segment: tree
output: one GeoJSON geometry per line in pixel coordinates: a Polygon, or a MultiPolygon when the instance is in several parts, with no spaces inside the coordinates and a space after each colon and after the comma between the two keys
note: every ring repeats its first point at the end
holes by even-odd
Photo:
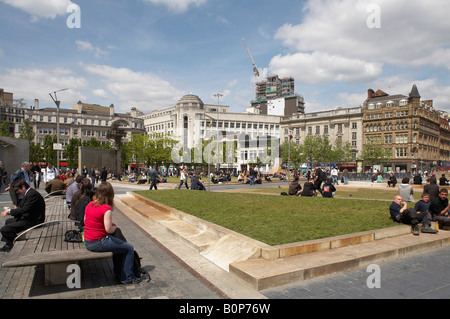
{"type": "Polygon", "coordinates": [[[114,146],[116,150],[120,150],[123,144],[123,140],[126,136],[126,133],[124,129],[122,129],[120,125],[124,122],[120,120],[116,120],[118,121],[113,122],[109,131],[107,131],[107,137],[108,139],[112,139],[114,142],[114,146]]]}
{"type": "Polygon", "coordinates": [[[55,164],[57,161],[57,151],[53,150],[53,144],[57,142],[57,137],[56,135],[50,136],[51,135],[46,135],[44,139],[43,152],[43,156],[44,156],[47,163],[50,163],[55,164]]]}
{"type": "Polygon", "coordinates": [[[344,143],[342,139],[336,139],[332,149],[332,161],[330,162],[339,163],[345,163],[350,162],[354,160],[350,142],[346,141],[344,143]]]}
{"type": "Polygon", "coordinates": [[[168,136],[162,137],[159,134],[156,133],[152,134],[132,134],[130,142],[122,146],[121,152],[128,161],[133,160],[137,163],[144,163],[148,167],[155,165],[168,164],[172,163],[171,155],[172,149],[177,142],[177,141],[168,136]]]}
{"type": "Polygon", "coordinates": [[[362,157],[366,163],[367,164],[371,166],[372,166],[377,163],[380,163],[387,162],[391,159],[392,155],[392,151],[389,149],[385,149],[382,147],[374,144],[370,141],[368,141],[363,145],[362,157]]]}
{"type": "Polygon", "coordinates": [[[35,135],[31,121],[27,120],[24,120],[24,125],[21,127],[20,132],[19,138],[28,140],[31,143],[34,139],[35,135]]]}
{"type": "Polygon", "coordinates": [[[0,136],[11,137],[13,137],[13,134],[11,134],[9,128],[10,124],[9,120],[6,120],[0,123],[0,136]]]}
{"type": "Polygon", "coordinates": [[[38,162],[43,160],[44,154],[44,153],[41,147],[40,143],[34,144],[36,143],[31,142],[29,146],[30,160],[32,162],[38,162]]]}
{"type": "Polygon", "coordinates": [[[67,158],[67,163],[69,167],[77,167],[78,165],[78,148],[80,145],[80,141],[75,138],[71,138],[65,149],[65,153],[67,158]]]}

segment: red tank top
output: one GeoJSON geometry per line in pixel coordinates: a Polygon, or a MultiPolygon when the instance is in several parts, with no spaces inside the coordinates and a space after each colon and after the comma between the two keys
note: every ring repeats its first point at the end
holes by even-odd
{"type": "Polygon", "coordinates": [[[104,215],[108,210],[112,210],[109,205],[104,205],[96,206],[96,202],[90,202],[85,209],[85,221],[84,236],[85,240],[90,241],[94,241],[99,240],[103,238],[109,234],[105,231],[104,221],[104,215]]]}

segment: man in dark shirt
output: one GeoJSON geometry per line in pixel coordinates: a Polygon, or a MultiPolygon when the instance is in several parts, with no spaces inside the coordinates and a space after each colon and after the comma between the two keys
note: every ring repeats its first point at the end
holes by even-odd
{"type": "Polygon", "coordinates": [[[313,197],[317,196],[315,185],[313,184],[311,179],[308,179],[308,181],[304,183],[303,188],[303,192],[302,190],[301,196],[304,196],[313,197]]]}
{"type": "Polygon", "coordinates": [[[442,188],[439,193],[439,196],[431,201],[431,203],[429,207],[429,211],[431,214],[433,222],[434,221],[438,222],[440,227],[450,225],[450,219],[448,216],[449,205],[448,196],[448,190],[444,188],[442,188]]]}
{"type": "Polygon", "coordinates": [[[302,187],[299,183],[299,177],[297,176],[295,176],[293,181],[290,183],[289,188],[288,194],[292,196],[299,196],[301,193],[302,187]]]}
{"type": "Polygon", "coordinates": [[[12,248],[14,240],[19,233],[29,228],[44,222],[45,218],[45,202],[41,194],[36,190],[30,187],[28,183],[23,180],[18,180],[12,186],[15,192],[16,192],[20,195],[24,196],[15,209],[6,209],[0,213],[0,217],[4,217],[10,214],[13,218],[6,219],[5,224],[1,229],[2,239],[5,243],[5,244],[1,251],[8,251],[12,248]]]}
{"type": "Polygon", "coordinates": [[[438,197],[439,193],[439,187],[437,184],[436,178],[433,176],[428,179],[427,178],[427,183],[424,187],[424,193],[428,193],[430,196],[430,202],[431,202],[436,198],[438,197]]]}
{"type": "Polygon", "coordinates": [[[422,225],[422,233],[437,233],[437,230],[431,228],[431,218],[430,213],[426,212],[418,212],[414,209],[407,209],[407,203],[403,201],[402,195],[396,195],[392,203],[389,208],[391,217],[395,222],[412,225],[414,235],[419,235],[419,227],[418,225],[421,221],[422,225]]]}

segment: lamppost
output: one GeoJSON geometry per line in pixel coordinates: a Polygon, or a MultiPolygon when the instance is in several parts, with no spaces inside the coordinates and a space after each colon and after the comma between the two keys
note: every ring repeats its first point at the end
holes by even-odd
{"type": "Polygon", "coordinates": [[[60,102],[57,98],[57,97],[56,93],[59,92],[63,91],[68,90],[68,88],[64,88],[66,89],[63,89],[56,91],[53,92],[54,96],[50,92],[49,94],[56,105],[57,107],[57,116],[56,120],[57,124],[57,148],[56,146],[57,152],[57,164],[58,174],[60,170],[60,152],[62,149],[59,138],[60,134],[59,124],[60,124],[59,112],[60,102]]]}
{"type": "MultiPolygon", "coordinates": [[[[210,191],[210,183],[211,179],[210,172],[210,157],[209,157],[207,162],[208,170],[208,191],[210,191]]],[[[214,121],[216,120],[212,117],[203,113],[203,116],[206,117],[210,118],[213,122],[214,121]]],[[[210,123],[209,128],[211,128],[211,124],[210,123]]],[[[206,120],[205,122],[205,128],[206,126],[206,120]]],[[[203,154],[203,149],[202,152],[203,154]]]]}
{"type": "MultiPolygon", "coordinates": [[[[220,108],[220,98],[223,97],[223,94],[219,93],[215,93],[213,96],[217,97],[218,102],[217,103],[217,154],[220,154],[219,150],[218,152],[219,144],[218,145],[219,138],[219,131],[220,133],[219,126],[219,118],[220,112],[219,114],[220,108]]],[[[220,170],[220,163],[219,159],[217,164],[216,162],[216,169],[220,170]]],[[[218,157],[217,158],[218,160],[218,157]]]]}

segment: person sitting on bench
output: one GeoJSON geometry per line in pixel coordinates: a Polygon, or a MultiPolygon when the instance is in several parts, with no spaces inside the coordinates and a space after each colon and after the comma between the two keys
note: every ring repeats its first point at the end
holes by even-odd
{"type": "Polygon", "coordinates": [[[0,214],[1,217],[5,217],[6,215],[10,215],[14,218],[10,218],[5,221],[5,225],[0,230],[2,235],[2,239],[5,243],[1,250],[7,252],[13,247],[14,240],[19,233],[36,225],[43,223],[45,219],[45,201],[41,194],[36,190],[30,187],[28,183],[24,180],[18,180],[13,185],[14,191],[18,194],[24,196],[20,201],[17,207],[13,209],[5,209],[0,214]]]}

